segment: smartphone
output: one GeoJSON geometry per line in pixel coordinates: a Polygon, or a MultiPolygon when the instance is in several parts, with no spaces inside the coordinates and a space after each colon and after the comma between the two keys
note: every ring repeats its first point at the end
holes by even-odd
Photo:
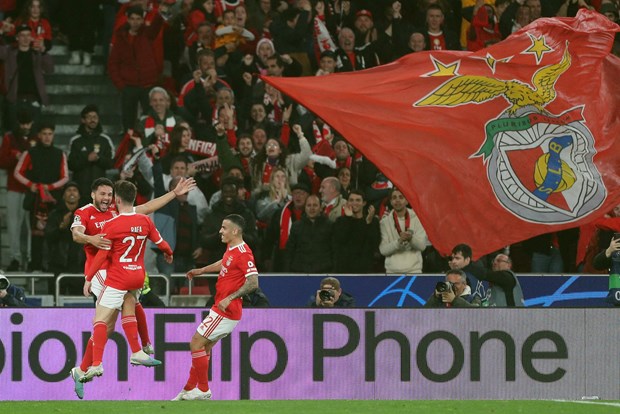
{"type": "Polygon", "coordinates": [[[614,233],[613,237],[615,240],[619,240],[620,238],[620,232],[615,232],[617,233],[614,233]]]}

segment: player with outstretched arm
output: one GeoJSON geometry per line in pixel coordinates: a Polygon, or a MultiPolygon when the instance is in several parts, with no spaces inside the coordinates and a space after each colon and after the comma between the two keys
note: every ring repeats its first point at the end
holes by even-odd
{"type": "Polygon", "coordinates": [[[188,380],[185,386],[172,401],[189,400],[210,400],[212,395],[208,382],[208,375],[209,361],[211,350],[218,341],[231,333],[242,317],[242,297],[258,288],[258,273],[252,251],[243,239],[243,230],[246,222],[242,216],[235,214],[230,214],[224,219],[219,232],[222,242],[227,244],[227,248],[221,260],[202,268],[190,270],[187,274],[188,280],[200,274],[219,272],[216,287],[216,295],[214,304],[209,314],[199,325],[190,342],[190,347],[192,362],[188,380]]]}
{"type": "Polygon", "coordinates": [[[127,181],[118,181],[114,186],[115,200],[119,215],[104,223],[102,231],[111,242],[110,250],[99,250],[87,272],[83,295],[88,296],[91,292],[91,283],[93,277],[104,262],[108,261],[106,282],[98,298],[93,326],[93,361],[81,380],[85,381],[103,374],[103,366],[102,362],[104,350],[108,337],[108,325],[114,321],[119,310],[123,309],[122,326],[132,351],[130,363],[134,365],[154,366],[161,364],[143,351],[139,343],[136,319],[133,311],[145,278],[144,257],[146,239],[151,240],[163,251],[168,262],[172,262],[173,253],[167,242],[163,240],[156,227],[149,217],[134,212],[133,204],[137,193],[135,185],[127,181]]]}

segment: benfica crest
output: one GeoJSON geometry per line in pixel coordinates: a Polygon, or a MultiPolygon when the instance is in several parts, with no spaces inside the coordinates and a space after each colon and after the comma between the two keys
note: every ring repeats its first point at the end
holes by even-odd
{"type": "Polygon", "coordinates": [[[505,99],[512,105],[497,118],[488,121],[485,126],[485,139],[477,152],[469,158],[481,157],[486,166],[488,180],[497,199],[507,210],[524,220],[546,224],[560,224],[580,219],[597,209],[605,200],[607,192],[593,160],[595,154],[594,137],[585,124],[582,106],[570,108],[560,114],[551,114],[544,107],[556,98],[555,85],[560,76],[571,67],[571,56],[567,46],[561,61],[538,69],[532,77],[532,86],[516,80],[506,80],[474,75],[459,75],[452,77],[416,103],[416,107],[433,106],[450,107],[483,102],[500,97],[505,99]]]}

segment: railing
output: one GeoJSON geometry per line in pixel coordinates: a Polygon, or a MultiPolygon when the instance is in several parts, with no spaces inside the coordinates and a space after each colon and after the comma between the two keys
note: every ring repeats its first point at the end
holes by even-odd
{"type": "MultiPolygon", "coordinates": [[[[63,295],[60,294],[60,284],[63,279],[72,278],[79,278],[84,279],[84,274],[60,274],[56,280],[55,302],[58,307],[70,300],[77,302],[82,302],[86,303],[89,299],[83,296],[79,296],[63,295]]],[[[165,284],[165,293],[162,298],[162,299],[167,306],[169,304],[170,286],[170,282],[168,278],[164,275],[154,274],[149,274],[149,279],[163,279],[165,284]]]]}
{"type": "Polygon", "coordinates": [[[36,295],[35,286],[36,279],[46,279],[53,278],[55,274],[49,273],[34,273],[12,272],[5,272],[4,275],[9,279],[10,283],[24,288],[28,295],[36,295]],[[19,283],[19,279],[30,279],[24,284],[19,283]],[[28,286],[29,285],[30,290],[28,293],[28,286]]]}

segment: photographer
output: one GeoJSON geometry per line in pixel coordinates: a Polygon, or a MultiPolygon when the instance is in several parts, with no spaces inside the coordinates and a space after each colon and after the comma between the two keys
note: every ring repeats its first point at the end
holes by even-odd
{"type": "Polygon", "coordinates": [[[600,270],[608,269],[609,273],[609,291],[605,301],[613,306],[620,307],[620,233],[616,232],[613,236],[608,247],[604,250],[597,254],[593,260],[593,265],[595,269],[600,270]]]}
{"type": "Polygon", "coordinates": [[[429,298],[424,307],[456,307],[460,308],[471,307],[478,307],[478,303],[471,303],[472,299],[471,290],[466,281],[466,275],[462,270],[452,269],[445,273],[445,282],[438,282],[436,286],[434,294],[429,298]]]}
{"type": "Polygon", "coordinates": [[[321,280],[320,289],[316,292],[315,296],[311,297],[308,306],[315,308],[330,308],[334,307],[341,308],[348,308],[355,307],[355,299],[349,294],[342,291],[339,280],[333,277],[327,277],[321,280]]]}
{"type": "Polygon", "coordinates": [[[7,277],[0,273],[0,308],[5,307],[29,307],[25,302],[26,298],[25,299],[24,289],[11,285],[7,277]]]}

